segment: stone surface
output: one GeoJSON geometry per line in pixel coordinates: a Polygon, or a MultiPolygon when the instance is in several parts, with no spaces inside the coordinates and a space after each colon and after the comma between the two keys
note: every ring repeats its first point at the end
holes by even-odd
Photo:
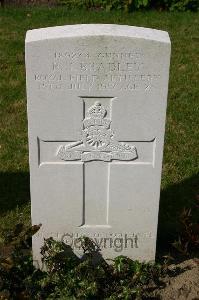
{"type": "Polygon", "coordinates": [[[90,237],[100,247],[102,255],[106,258],[112,258],[122,254],[138,260],[153,260],[155,256],[156,239],[165,121],[169,72],[170,50],[170,39],[166,32],[144,28],[114,25],[72,25],[27,31],[26,40],[26,63],[28,110],[32,219],[33,224],[42,223],[42,229],[33,239],[33,251],[35,260],[39,260],[39,253],[44,237],[51,236],[69,243],[79,256],[82,252],[78,238],[83,235],[90,237]]]}

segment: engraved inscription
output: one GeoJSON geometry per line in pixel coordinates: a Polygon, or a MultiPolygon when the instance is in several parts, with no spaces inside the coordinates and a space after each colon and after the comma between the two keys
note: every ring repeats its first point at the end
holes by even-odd
{"type": "MultiPolygon", "coordinates": [[[[138,59],[142,57],[143,55],[143,53],[139,50],[137,48],[137,50],[129,52],[102,52],[96,53],[95,58],[110,59],[138,59]]],[[[85,59],[86,58],[90,58],[91,56],[89,52],[82,52],[80,49],[79,51],[75,51],[71,52],[70,51],[60,52],[61,51],[57,52],[57,50],[54,54],[54,58],[57,59],[63,58],[68,59],[75,60],[81,58],[85,59]]]]}
{"type": "Polygon", "coordinates": [[[39,72],[34,74],[34,79],[37,85],[37,88],[41,90],[80,90],[84,91],[95,90],[110,90],[143,91],[149,92],[157,87],[161,76],[158,74],[151,73],[145,70],[145,64],[144,55],[142,51],[138,49],[130,52],[108,52],[104,51],[98,52],[91,52],[83,51],[83,49],[71,51],[55,51],[52,56],[52,60],[50,63],[51,72],[47,73],[41,73],[39,72]]]}
{"type": "Polygon", "coordinates": [[[125,74],[125,75],[120,74],[116,75],[107,74],[99,75],[74,74],[74,75],[68,74],[70,75],[58,73],[52,74],[35,74],[35,80],[38,84],[38,89],[61,90],[91,90],[95,89],[100,90],[108,90],[106,89],[112,90],[116,89],[121,90],[139,91],[143,90],[148,91],[156,87],[159,79],[160,79],[160,75],[151,74],[143,75],[144,74],[129,75],[125,74]]]}
{"type": "Polygon", "coordinates": [[[100,102],[95,102],[95,104],[88,109],[87,116],[83,121],[82,140],[65,146],[61,145],[58,150],[57,156],[62,160],[80,160],[85,162],[88,161],[98,160],[105,161],[119,160],[122,161],[129,161],[133,160],[137,158],[137,152],[136,147],[123,143],[117,142],[114,138],[114,134],[111,128],[111,120],[106,117],[107,112],[100,102]]]}

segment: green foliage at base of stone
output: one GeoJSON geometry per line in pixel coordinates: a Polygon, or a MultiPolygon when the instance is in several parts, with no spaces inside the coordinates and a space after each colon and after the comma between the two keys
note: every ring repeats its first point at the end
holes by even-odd
{"type": "Polygon", "coordinates": [[[127,12],[129,12],[142,9],[149,9],[153,8],[161,10],[180,11],[197,11],[199,8],[199,4],[198,0],[157,0],[159,1],[151,0],[58,0],[58,3],[65,5],[70,8],[79,7],[77,8],[96,9],[103,9],[107,11],[114,10],[123,10],[127,12]]]}
{"type": "Polygon", "coordinates": [[[157,264],[142,263],[135,261],[123,256],[119,256],[113,260],[108,264],[100,255],[88,238],[82,238],[84,253],[82,258],[77,257],[69,246],[61,242],[56,241],[52,238],[46,239],[44,245],[41,250],[42,262],[45,267],[43,270],[37,269],[33,266],[31,254],[31,237],[41,226],[35,226],[28,228],[22,224],[18,224],[11,234],[8,235],[7,243],[1,248],[0,269],[0,299],[84,299],[137,299],[141,297],[144,299],[148,297],[148,293],[152,285],[154,290],[162,285],[160,278],[165,276],[167,272],[165,266],[157,264]],[[97,255],[99,259],[96,260],[97,255]]]}

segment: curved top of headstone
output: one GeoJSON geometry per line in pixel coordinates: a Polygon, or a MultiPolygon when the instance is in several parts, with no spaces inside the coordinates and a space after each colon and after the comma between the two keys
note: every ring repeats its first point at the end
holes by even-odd
{"type": "Polygon", "coordinates": [[[158,41],[156,42],[170,43],[170,39],[168,33],[165,31],[141,27],[129,26],[125,25],[105,24],[80,24],[78,25],[70,25],[51,27],[29,30],[26,35],[26,43],[33,42],[41,40],[45,40],[63,38],[77,37],[92,36],[117,36],[133,38],[137,38],[158,41]]]}

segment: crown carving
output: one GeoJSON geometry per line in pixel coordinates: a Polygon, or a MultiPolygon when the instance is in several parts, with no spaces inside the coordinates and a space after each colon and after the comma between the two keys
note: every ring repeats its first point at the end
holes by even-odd
{"type": "Polygon", "coordinates": [[[100,118],[100,119],[104,118],[107,112],[105,108],[104,109],[104,105],[103,107],[100,102],[96,101],[98,102],[93,103],[95,104],[93,105],[88,109],[88,114],[87,112],[88,117],[93,118],[100,118]]]}
{"type": "Polygon", "coordinates": [[[86,115],[88,116],[83,120],[84,129],[92,126],[102,126],[107,129],[110,127],[111,120],[110,120],[106,118],[105,117],[107,113],[107,112],[103,105],[99,102],[95,102],[88,110],[86,115]]]}

